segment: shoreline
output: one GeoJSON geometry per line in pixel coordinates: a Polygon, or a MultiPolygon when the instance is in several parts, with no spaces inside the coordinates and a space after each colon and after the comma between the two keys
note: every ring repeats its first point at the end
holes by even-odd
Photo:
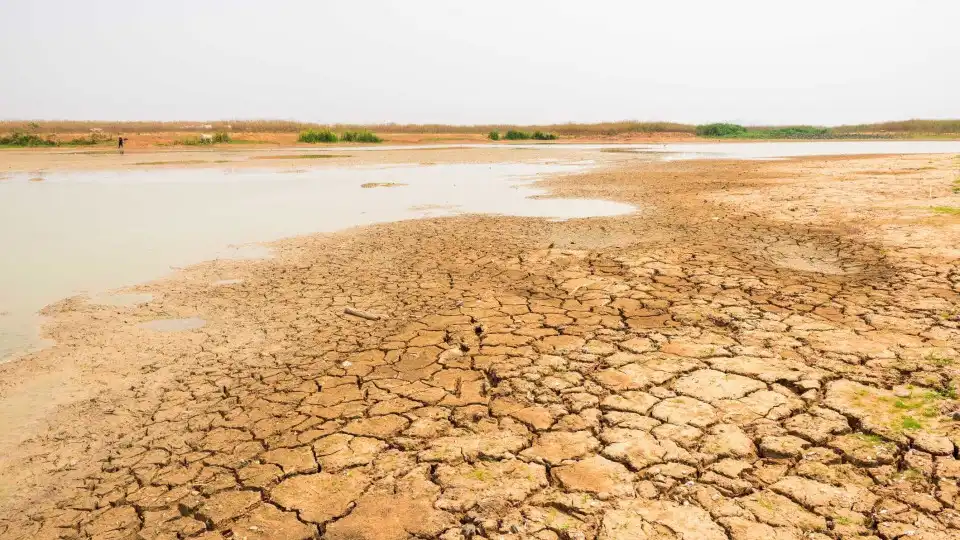
{"type": "MultiPolygon", "coordinates": [[[[953,364],[925,364],[925,351],[960,359],[950,339],[960,336],[960,322],[938,318],[938,311],[960,298],[956,218],[927,216],[920,205],[928,186],[947,199],[953,156],[799,158],[775,162],[733,161],[642,163],[611,153],[609,168],[537,182],[554,197],[608,198],[649,210],[640,215],[566,221],[474,215],[397,222],[279,240],[276,260],[198,264],[165,279],[128,288],[156,296],[143,306],[102,308],[70,298],[48,307],[57,344],[15,368],[0,364],[0,400],[7,406],[14,393],[57,396],[53,403],[29,403],[32,442],[14,444],[0,469],[18,480],[0,493],[0,537],[63,528],[85,533],[146,529],[143,513],[179,504],[191,509],[179,524],[217,531],[258,523],[256,515],[275,513],[290,530],[323,530],[331,539],[383,527],[373,508],[385,504],[417,510],[434,533],[453,526],[464,505],[437,502],[484,491],[455,481],[475,465],[446,451],[473,439],[493,464],[522,464],[532,478],[568,467],[586,467],[612,498],[557,472],[551,482],[534,481],[508,509],[488,502],[477,507],[482,519],[508,521],[521,509],[528,534],[561,528],[536,511],[564,501],[579,508],[560,517],[589,536],[607,528],[607,519],[638,527],[609,503],[688,514],[700,534],[714,534],[716,525],[702,508],[721,484],[702,481],[712,465],[701,442],[687,442],[683,429],[729,424],[757,445],[737,458],[769,460],[750,468],[787,467],[770,481],[736,476],[758,493],[769,493],[808,459],[788,447],[801,434],[810,449],[830,442],[843,455],[861,456],[846,437],[852,430],[927,452],[938,465],[952,458],[904,431],[890,429],[887,411],[850,401],[844,391],[861,385],[871,404],[907,381],[929,386],[917,373],[960,381],[953,364]],[[690,456],[657,460],[664,467],[694,467],[688,510],[667,501],[679,483],[643,475],[649,465],[609,450],[613,418],[649,435],[649,419],[680,430],[655,444],[690,456]],[[336,475],[355,470],[364,484],[351,515],[324,519],[290,512],[301,504],[281,495],[301,475],[336,475]],[[740,408],[747,392],[703,399],[690,414],[721,414],[711,421],[640,411],[638,390],[661,404],[696,391],[710,397],[717,370],[791,413],[759,415],[740,408]],[[372,455],[355,447],[342,463],[314,450],[304,466],[279,455],[342,436],[384,442],[372,455]],[[206,328],[182,333],[152,334],[130,329],[131,322],[199,313],[209,320],[206,328]],[[800,415],[815,418],[820,407],[860,422],[821,436],[781,425],[800,415]],[[264,503],[246,505],[221,520],[211,502],[226,504],[246,489],[263,494],[264,503]],[[444,390],[437,399],[377,382],[376,375],[444,390]],[[346,305],[388,315],[385,321],[362,322],[343,316],[346,305]],[[158,479],[179,469],[198,469],[184,490],[158,479]],[[359,398],[327,401],[355,384],[367,391],[359,398]],[[63,493],[61,508],[35,500],[52,489],[63,493]],[[889,355],[924,367],[903,375],[889,355]],[[568,493],[593,493],[582,509],[568,493]],[[210,282],[243,278],[243,283],[213,288],[210,282]],[[23,522],[15,516],[26,508],[40,519],[23,522]],[[48,419],[56,421],[53,435],[37,427],[48,419]],[[920,267],[925,277],[918,285],[908,275],[920,267]],[[524,385],[529,380],[544,381],[546,390],[524,385]],[[644,495],[626,498],[623,484],[644,495]],[[79,463],[68,458],[85,444],[79,463]],[[304,418],[286,427],[286,414],[304,418]],[[627,401],[612,407],[611,395],[627,401]]],[[[937,412],[918,433],[960,445],[960,431],[937,412]]],[[[531,482],[490,464],[484,473],[495,482],[531,482]]],[[[941,478],[932,473],[899,486],[909,492],[941,478]]],[[[874,481],[857,496],[869,499],[887,485],[874,481]]],[[[731,504],[747,504],[724,488],[716,494],[731,504]]],[[[824,412],[818,423],[839,425],[840,420],[824,412]]],[[[845,473],[871,477],[861,465],[845,473]]],[[[478,162],[499,158],[482,149],[478,162]]]]}

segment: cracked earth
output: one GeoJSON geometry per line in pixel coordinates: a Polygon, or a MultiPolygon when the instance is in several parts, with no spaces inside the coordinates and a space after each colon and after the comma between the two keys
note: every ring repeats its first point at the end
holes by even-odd
{"type": "Polygon", "coordinates": [[[279,242],[275,260],[207,263],[129,291],[155,294],[153,301],[133,307],[101,306],[74,297],[47,308],[54,347],[0,367],[0,397],[11,411],[0,464],[0,538],[169,539],[615,539],[738,540],[960,538],[960,423],[954,420],[960,376],[960,222],[955,216],[933,216],[921,202],[933,191],[956,204],[960,195],[949,195],[956,160],[951,156],[808,158],[778,162],[649,162],[621,158],[596,172],[544,181],[558,195],[600,197],[634,203],[636,215],[567,221],[475,216],[393,223],[279,242]],[[182,332],[157,332],[137,326],[144,321],[200,316],[207,325],[182,332]],[[343,313],[349,307],[382,317],[370,320],[343,313]]]}

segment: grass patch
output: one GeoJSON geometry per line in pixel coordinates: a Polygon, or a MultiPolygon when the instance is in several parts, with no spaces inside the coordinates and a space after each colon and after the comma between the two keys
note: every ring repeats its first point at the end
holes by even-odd
{"type": "Polygon", "coordinates": [[[316,130],[308,129],[299,133],[298,142],[307,143],[335,143],[339,140],[337,135],[333,132],[329,130],[316,130]]]}
{"type": "Polygon", "coordinates": [[[946,400],[957,400],[957,391],[951,384],[939,389],[924,391],[908,397],[892,399],[890,403],[892,411],[896,415],[890,428],[895,432],[900,432],[904,430],[914,430],[922,428],[922,422],[916,418],[917,413],[924,418],[936,418],[941,414],[939,402],[946,400]]]}
{"type": "Polygon", "coordinates": [[[942,206],[934,206],[930,208],[937,214],[952,215],[960,215],[960,207],[942,206]]]}
{"type": "Polygon", "coordinates": [[[902,419],[901,425],[902,429],[909,430],[917,430],[922,428],[922,424],[918,421],[911,417],[907,416],[902,419]]]}
{"type": "Polygon", "coordinates": [[[346,131],[341,134],[340,139],[343,142],[377,143],[384,141],[372,132],[367,130],[363,130],[361,131],[346,131]]]}

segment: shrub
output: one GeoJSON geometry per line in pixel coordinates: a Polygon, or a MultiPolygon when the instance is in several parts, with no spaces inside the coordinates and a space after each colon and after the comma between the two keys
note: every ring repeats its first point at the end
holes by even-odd
{"type": "Polygon", "coordinates": [[[301,131],[298,137],[298,142],[311,143],[334,143],[338,141],[337,135],[331,131],[327,130],[315,130],[309,129],[304,131],[301,131]]]}
{"type": "Polygon", "coordinates": [[[766,136],[770,138],[781,139],[817,139],[830,138],[832,134],[830,129],[810,126],[789,126],[791,127],[776,128],[766,131],[766,136]]]}
{"type": "Polygon", "coordinates": [[[508,130],[504,138],[508,140],[527,140],[531,138],[531,134],[524,132],[516,130],[508,130]]]}
{"type": "Polygon", "coordinates": [[[546,133],[539,131],[535,131],[532,136],[533,139],[538,140],[557,140],[557,135],[553,133],[546,133]]]}
{"type": "Polygon", "coordinates": [[[45,139],[35,134],[29,134],[25,133],[21,130],[16,130],[6,136],[0,136],[0,145],[33,147],[38,146],[56,146],[57,142],[50,139],[45,139]]]}
{"type": "Polygon", "coordinates": [[[230,134],[224,131],[219,131],[221,132],[217,132],[213,135],[212,142],[215,143],[227,143],[231,142],[230,134]]]}
{"type": "Polygon", "coordinates": [[[488,137],[489,139],[495,141],[499,141],[501,137],[500,138],[500,133],[497,131],[493,131],[489,132],[488,137]]]}
{"type": "Polygon", "coordinates": [[[744,126],[726,123],[713,123],[715,124],[698,125],[695,132],[697,136],[712,137],[733,137],[745,135],[747,130],[744,126]]]}
{"type": "Polygon", "coordinates": [[[340,140],[345,142],[381,143],[382,139],[370,131],[346,131],[341,134],[340,140]]]}

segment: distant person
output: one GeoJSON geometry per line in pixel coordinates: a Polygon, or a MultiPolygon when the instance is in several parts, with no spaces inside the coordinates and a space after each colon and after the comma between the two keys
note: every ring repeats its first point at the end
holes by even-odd
{"type": "Polygon", "coordinates": [[[120,136],[119,138],[118,136],[118,150],[120,154],[124,154],[124,137],[120,136]]]}

